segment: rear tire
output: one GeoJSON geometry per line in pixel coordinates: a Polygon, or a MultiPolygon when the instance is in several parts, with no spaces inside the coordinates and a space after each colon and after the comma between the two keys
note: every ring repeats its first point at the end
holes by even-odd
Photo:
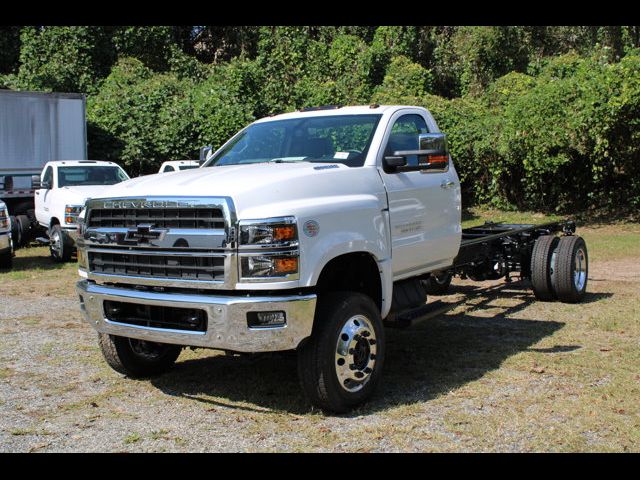
{"type": "Polygon", "coordinates": [[[551,235],[539,236],[535,242],[532,253],[531,260],[531,281],[534,294],[537,299],[543,301],[552,301],[556,299],[554,288],[552,282],[552,258],[559,241],[558,237],[551,235]]]}
{"type": "Polygon", "coordinates": [[[19,247],[22,241],[22,229],[21,229],[16,216],[10,216],[12,241],[15,249],[19,247]]]}
{"type": "Polygon", "coordinates": [[[577,303],[583,298],[586,292],[588,277],[588,256],[586,244],[582,237],[573,235],[571,236],[564,236],[560,238],[555,257],[553,281],[555,293],[560,301],[567,303],[577,303]]]}
{"type": "Polygon", "coordinates": [[[385,339],[380,313],[376,305],[368,296],[354,292],[332,292],[319,299],[315,317],[313,333],[298,349],[298,374],[303,391],[312,404],[328,412],[344,413],[368,400],[373,393],[380,379],[385,355],[385,339]]]}
{"type": "Polygon", "coordinates": [[[142,378],[160,374],[168,370],[176,361],[182,350],[182,346],[151,342],[99,333],[99,344],[104,357],[111,368],[118,372],[133,378],[142,378]]]}
{"type": "Polygon", "coordinates": [[[31,227],[31,221],[27,215],[17,215],[16,218],[18,226],[20,230],[20,247],[25,246],[29,244],[30,231],[31,227]]]}
{"type": "Polygon", "coordinates": [[[442,272],[439,274],[431,274],[428,279],[423,281],[423,285],[428,296],[429,295],[442,295],[446,294],[448,290],[452,280],[453,276],[450,272],[442,272]]]}

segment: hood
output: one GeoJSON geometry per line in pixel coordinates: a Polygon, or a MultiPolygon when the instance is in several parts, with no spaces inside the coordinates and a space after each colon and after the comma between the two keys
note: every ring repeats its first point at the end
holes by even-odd
{"type": "Polygon", "coordinates": [[[235,165],[201,168],[176,172],[149,175],[136,178],[109,187],[99,196],[92,195],[92,198],[125,198],[129,197],[174,196],[194,197],[219,196],[232,198],[239,218],[259,218],[262,210],[270,212],[269,216],[286,215],[291,203],[297,201],[312,202],[320,197],[334,197],[346,195],[377,195],[384,192],[381,180],[375,167],[363,167],[351,168],[341,164],[334,164],[301,162],[299,163],[266,163],[247,165],[235,165]]]}
{"type": "Polygon", "coordinates": [[[59,189],[64,193],[64,197],[67,204],[72,204],[83,205],[88,198],[100,197],[104,196],[104,192],[114,185],[89,185],[87,186],[66,186],[59,189]]]}

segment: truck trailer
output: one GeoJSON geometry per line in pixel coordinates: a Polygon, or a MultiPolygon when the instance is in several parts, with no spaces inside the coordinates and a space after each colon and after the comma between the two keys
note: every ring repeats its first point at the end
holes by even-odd
{"type": "Polygon", "coordinates": [[[11,219],[13,244],[15,248],[29,243],[37,234],[40,229],[35,217],[33,176],[39,177],[45,164],[50,161],[67,159],[82,160],[87,158],[86,115],[86,106],[85,95],[73,93],[49,93],[0,90],[0,199],[7,205],[11,219]]]}

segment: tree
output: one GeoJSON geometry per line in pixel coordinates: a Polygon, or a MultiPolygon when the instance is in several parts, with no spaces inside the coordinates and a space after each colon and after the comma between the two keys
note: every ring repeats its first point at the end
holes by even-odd
{"type": "Polygon", "coordinates": [[[83,27],[79,26],[67,27],[24,27],[21,32],[20,66],[17,77],[17,85],[22,89],[49,91],[90,93],[95,92],[100,79],[106,76],[115,58],[115,54],[110,45],[109,29],[104,27],[83,27]]]}

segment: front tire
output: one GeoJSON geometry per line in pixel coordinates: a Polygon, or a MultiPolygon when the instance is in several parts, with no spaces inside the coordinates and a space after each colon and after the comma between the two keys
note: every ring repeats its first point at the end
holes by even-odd
{"type": "Polygon", "coordinates": [[[99,344],[104,357],[111,368],[118,372],[133,378],[142,378],[160,374],[168,370],[176,361],[182,350],[181,346],[146,341],[99,333],[99,344]]]}
{"type": "Polygon", "coordinates": [[[53,260],[58,263],[68,262],[71,258],[73,247],[71,242],[66,235],[59,224],[56,224],[51,227],[49,234],[50,244],[50,253],[53,260]]]}
{"type": "Polygon", "coordinates": [[[344,413],[368,400],[373,393],[381,377],[385,354],[385,341],[383,325],[378,308],[368,296],[353,292],[336,292],[327,294],[319,299],[315,317],[313,334],[298,349],[298,372],[303,391],[312,404],[328,412],[337,413],[344,413]]]}

